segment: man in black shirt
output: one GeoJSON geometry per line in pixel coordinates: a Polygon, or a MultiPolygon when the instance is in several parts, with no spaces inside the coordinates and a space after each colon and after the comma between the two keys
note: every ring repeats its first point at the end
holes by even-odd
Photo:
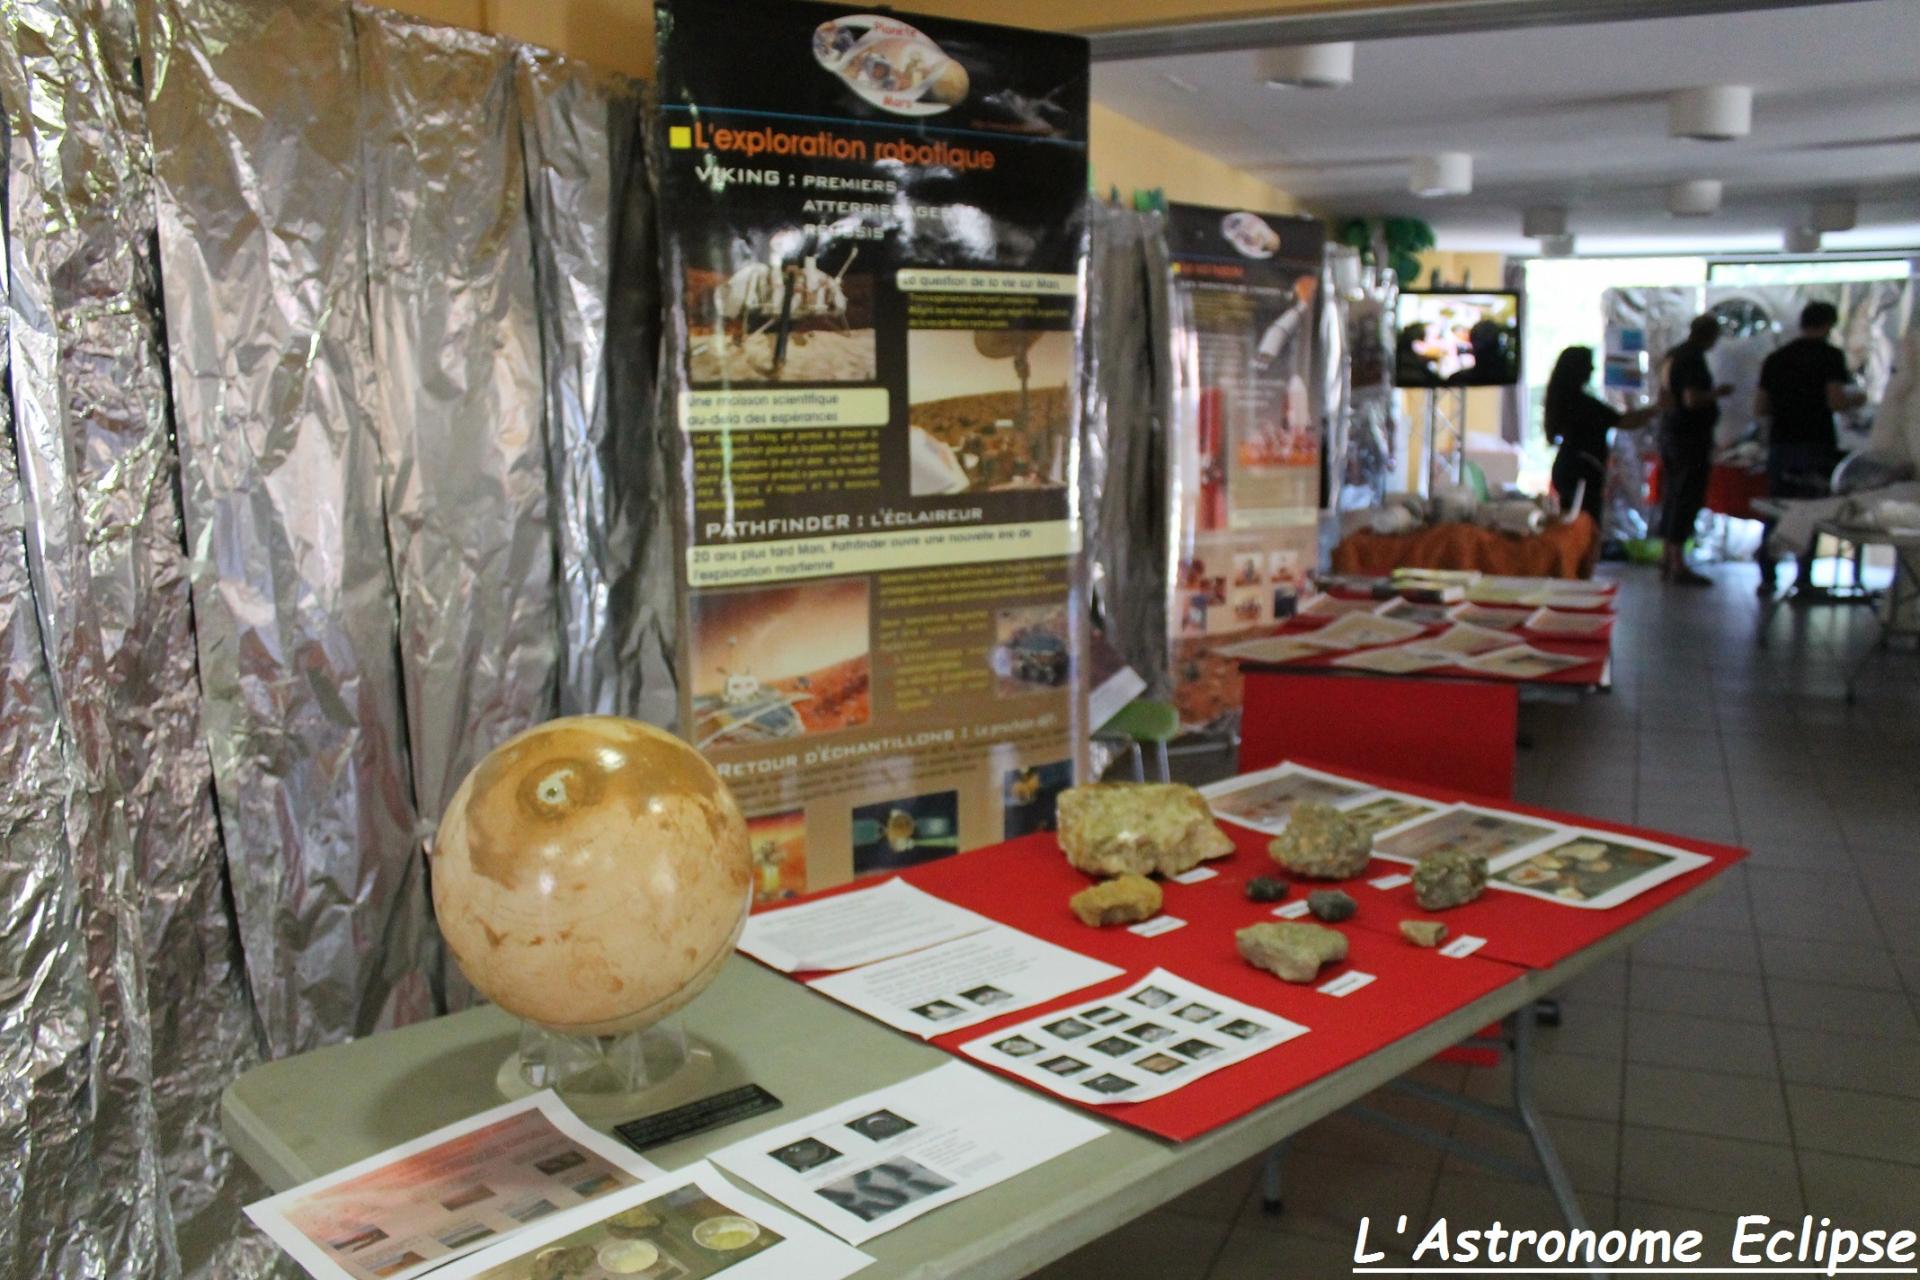
{"type": "Polygon", "coordinates": [[[1718,401],[1733,391],[1731,385],[1715,385],[1706,357],[1721,335],[1717,318],[1707,313],[1690,322],[1688,338],[1672,349],[1663,361],[1662,398],[1665,408],[1659,427],[1662,495],[1661,519],[1664,548],[1663,577],[1669,581],[1689,585],[1707,585],[1712,581],[1688,567],[1684,550],[1705,500],[1719,411],[1718,401]]]}
{"type": "MultiPolygon", "coordinates": [[[[1865,403],[1865,393],[1855,387],[1842,352],[1827,341],[1839,315],[1827,302],[1812,302],[1801,311],[1798,336],[1769,355],[1762,365],[1755,407],[1756,416],[1770,421],[1768,465],[1769,491],[1772,498],[1824,497],[1832,471],[1840,458],[1833,414],[1865,403]]],[[[1793,594],[1796,601],[1811,601],[1825,594],[1812,583],[1813,546],[1802,554],[1793,594]]],[[[1777,565],[1763,538],[1760,560],[1760,594],[1769,596],[1774,590],[1777,565]]]]}

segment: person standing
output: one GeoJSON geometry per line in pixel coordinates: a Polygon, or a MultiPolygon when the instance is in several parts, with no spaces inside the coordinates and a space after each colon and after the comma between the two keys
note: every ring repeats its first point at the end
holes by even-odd
{"type": "MultiPolygon", "coordinates": [[[[1828,492],[1828,480],[1840,458],[1834,414],[1865,404],[1866,394],[1854,385],[1842,352],[1827,340],[1839,317],[1831,303],[1818,301],[1807,304],[1800,314],[1798,336],[1770,354],[1762,364],[1755,406],[1756,417],[1770,420],[1767,470],[1769,495],[1775,499],[1822,497],[1828,492]]],[[[1812,584],[1814,544],[1801,554],[1792,597],[1799,602],[1813,602],[1827,594],[1812,584]]],[[[1761,546],[1759,594],[1766,596],[1775,592],[1778,563],[1767,544],[1773,528],[1769,523],[1761,546]]]]}
{"type": "Polygon", "coordinates": [[[1653,406],[1622,413],[1587,391],[1595,366],[1592,348],[1572,345],[1558,355],[1545,390],[1542,425],[1549,442],[1558,446],[1550,478],[1563,510],[1572,510],[1576,495],[1580,495],[1580,508],[1593,518],[1598,534],[1604,522],[1604,491],[1611,448],[1609,434],[1612,429],[1633,430],[1648,424],[1659,411],[1653,406]]]}
{"type": "Polygon", "coordinates": [[[1733,392],[1730,384],[1715,385],[1706,356],[1721,337],[1717,317],[1704,313],[1691,321],[1688,337],[1671,350],[1662,362],[1662,414],[1660,424],[1661,524],[1664,541],[1663,580],[1686,585],[1710,585],[1711,580],[1688,567],[1684,550],[1704,503],[1711,468],[1715,427],[1719,418],[1719,401],[1733,392]]]}

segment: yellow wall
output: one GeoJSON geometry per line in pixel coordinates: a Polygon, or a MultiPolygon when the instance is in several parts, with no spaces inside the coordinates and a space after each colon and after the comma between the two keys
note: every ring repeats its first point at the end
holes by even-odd
{"type": "Polygon", "coordinates": [[[1250,209],[1261,212],[1290,213],[1298,208],[1292,197],[1248,174],[1160,132],[1096,103],[1090,118],[1090,160],[1094,193],[1104,198],[1111,188],[1118,188],[1123,203],[1129,202],[1133,190],[1162,189],[1170,200],[1250,209]]]}

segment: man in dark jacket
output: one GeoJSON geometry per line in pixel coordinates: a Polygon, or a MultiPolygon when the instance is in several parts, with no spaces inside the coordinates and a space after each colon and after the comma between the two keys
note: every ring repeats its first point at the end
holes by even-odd
{"type": "Polygon", "coordinates": [[[1687,585],[1707,585],[1712,581],[1688,567],[1684,551],[1704,503],[1714,447],[1714,430],[1719,418],[1719,400],[1732,393],[1731,385],[1716,385],[1705,356],[1720,339],[1718,318],[1706,313],[1691,321],[1688,337],[1669,352],[1662,362],[1662,402],[1665,407],[1659,426],[1662,501],[1661,526],[1664,541],[1663,579],[1687,585]]]}
{"type": "MultiPolygon", "coordinates": [[[[1840,457],[1833,415],[1865,403],[1865,393],[1855,386],[1842,352],[1827,340],[1839,317],[1833,304],[1815,301],[1801,310],[1798,336],[1769,355],[1762,365],[1755,407],[1756,417],[1770,420],[1768,464],[1769,494],[1775,498],[1804,498],[1825,496],[1830,476],[1840,457]]],[[[1812,583],[1813,546],[1802,554],[1793,592],[1795,602],[1811,602],[1827,594],[1812,583]]],[[[1760,593],[1769,596],[1775,589],[1776,562],[1764,539],[1760,555],[1760,593]]]]}

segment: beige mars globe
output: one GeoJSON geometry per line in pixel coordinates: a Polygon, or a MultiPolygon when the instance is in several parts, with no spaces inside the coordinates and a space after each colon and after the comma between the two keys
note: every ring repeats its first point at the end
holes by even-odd
{"type": "Polygon", "coordinates": [[[708,763],[688,744],[646,724],[614,716],[561,718],[529,729],[494,748],[465,778],[442,818],[431,857],[433,899],[441,931],[471,984],[501,1008],[541,1027],[571,1035],[612,1036],[645,1028],[683,1006],[710,983],[732,951],[746,917],[752,866],[745,824],[732,795],[708,763]]]}

